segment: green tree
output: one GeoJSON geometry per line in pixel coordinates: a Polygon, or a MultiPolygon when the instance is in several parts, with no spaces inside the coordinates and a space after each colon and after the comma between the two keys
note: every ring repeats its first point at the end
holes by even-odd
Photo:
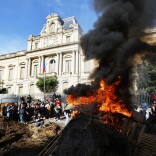
{"type": "Polygon", "coordinates": [[[148,55],[150,56],[145,56],[144,60],[142,64],[138,66],[138,70],[137,68],[139,75],[138,84],[138,88],[146,90],[146,92],[151,93],[149,94],[153,93],[156,93],[156,55],[148,55]]]}
{"type": "Polygon", "coordinates": [[[39,78],[39,79],[36,84],[38,88],[39,88],[41,92],[44,92],[44,84],[45,82],[45,89],[45,93],[55,92],[58,86],[58,81],[56,77],[46,77],[45,80],[46,81],[44,82],[44,78],[39,78]]]}
{"type": "Polygon", "coordinates": [[[156,65],[151,65],[153,64],[149,65],[147,72],[149,76],[148,83],[149,84],[147,88],[147,91],[150,93],[156,93],[156,65]]]}
{"type": "Polygon", "coordinates": [[[8,92],[6,88],[1,88],[0,90],[0,94],[7,94],[8,92]]]}

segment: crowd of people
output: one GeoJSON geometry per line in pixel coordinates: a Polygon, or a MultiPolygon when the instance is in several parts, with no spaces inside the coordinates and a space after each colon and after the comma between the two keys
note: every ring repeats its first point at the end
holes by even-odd
{"type": "Polygon", "coordinates": [[[154,100],[153,101],[152,105],[149,105],[145,102],[144,102],[138,107],[137,111],[142,114],[144,122],[145,124],[146,122],[146,125],[145,132],[148,133],[155,135],[156,135],[156,99],[154,100]]]}
{"type": "MultiPolygon", "coordinates": [[[[66,105],[62,102],[62,97],[59,95],[54,94],[50,97],[44,98],[44,100],[40,100],[34,99],[29,95],[24,97],[20,97],[20,99],[18,103],[11,104],[11,103],[6,104],[3,108],[3,115],[10,119],[10,120],[14,120],[18,121],[22,123],[27,123],[36,122],[37,124],[37,126],[43,125],[44,123],[44,119],[55,118],[53,119],[59,120],[66,119],[65,121],[65,125],[67,125],[71,118],[71,114],[72,110],[67,110],[65,109],[66,105]]],[[[144,120],[150,120],[150,124],[151,122],[155,127],[156,119],[156,100],[153,100],[153,103],[150,107],[146,102],[142,102],[142,104],[135,110],[142,114],[144,120]]]]}
{"type": "Polygon", "coordinates": [[[144,100],[142,103],[137,109],[136,111],[141,113],[143,116],[144,120],[147,120],[151,118],[156,117],[156,100],[153,100],[151,107],[150,105],[148,105],[144,100]]]}
{"type": "MultiPolygon", "coordinates": [[[[3,108],[3,115],[7,117],[11,120],[14,120],[19,121],[22,123],[28,123],[33,121],[43,121],[43,119],[54,118],[57,120],[59,120],[63,118],[64,117],[69,117],[68,111],[64,110],[64,107],[62,103],[61,96],[59,95],[54,94],[53,96],[46,98],[45,97],[43,101],[34,99],[29,95],[25,97],[20,97],[20,99],[18,103],[12,104],[6,104],[3,108]]],[[[38,122],[40,123],[42,122],[38,122]]]]}

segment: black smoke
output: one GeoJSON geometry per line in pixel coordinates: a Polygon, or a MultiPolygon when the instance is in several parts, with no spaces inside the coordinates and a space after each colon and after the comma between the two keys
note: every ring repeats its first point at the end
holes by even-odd
{"type": "MultiPolygon", "coordinates": [[[[95,70],[90,76],[96,83],[103,79],[104,79],[110,84],[117,80],[120,76],[122,78],[122,82],[118,88],[117,93],[125,102],[127,104],[131,104],[130,98],[130,94],[128,89],[131,84],[130,80],[130,76],[131,70],[133,66],[133,62],[128,61],[136,54],[141,53],[147,51],[151,52],[155,52],[156,48],[151,46],[144,42],[140,40],[144,34],[144,30],[151,27],[153,25],[154,17],[154,8],[156,1],[154,0],[94,0],[95,10],[100,13],[99,20],[95,23],[93,31],[92,29],[85,35],[81,39],[81,46],[85,55],[86,59],[94,59],[99,62],[99,66],[95,70]]],[[[86,90],[86,92],[90,91],[89,87],[90,88],[94,88],[92,85],[83,90],[82,94],[79,93],[79,88],[83,87],[79,85],[73,89],[69,89],[70,91],[77,90],[78,95],[82,96],[86,90]]],[[[71,92],[66,92],[67,93],[73,93],[71,92]]],[[[76,94],[76,91],[73,92],[76,94]]]]}
{"type": "Polygon", "coordinates": [[[99,86],[99,83],[94,82],[90,85],[84,84],[79,84],[81,83],[77,84],[76,88],[75,86],[72,86],[68,89],[64,90],[64,93],[68,95],[72,94],[78,97],[83,96],[87,96],[94,95],[95,94],[95,90],[97,90],[99,86]]]}

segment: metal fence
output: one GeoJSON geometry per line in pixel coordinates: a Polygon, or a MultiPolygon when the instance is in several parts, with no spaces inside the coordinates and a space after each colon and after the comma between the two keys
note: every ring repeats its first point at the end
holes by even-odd
{"type": "Polygon", "coordinates": [[[138,104],[139,106],[143,103],[147,103],[150,107],[152,105],[152,101],[151,94],[149,94],[146,90],[142,89],[140,90],[139,91],[139,92],[137,96],[136,97],[137,106],[138,104]]]}

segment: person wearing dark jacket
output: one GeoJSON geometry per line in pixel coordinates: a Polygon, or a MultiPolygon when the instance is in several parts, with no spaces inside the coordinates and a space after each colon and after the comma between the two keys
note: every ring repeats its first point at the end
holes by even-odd
{"type": "Polygon", "coordinates": [[[30,103],[32,102],[32,98],[29,94],[26,99],[26,101],[30,108],[30,103]]]}
{"type": "Polygon", "coordinates": [[[26,112],[27,105],[24,103],[22,103],[19,109],[19,118],[21,123],[25,123],[26,121],[26,116],[27,110],[26,112]]]}

